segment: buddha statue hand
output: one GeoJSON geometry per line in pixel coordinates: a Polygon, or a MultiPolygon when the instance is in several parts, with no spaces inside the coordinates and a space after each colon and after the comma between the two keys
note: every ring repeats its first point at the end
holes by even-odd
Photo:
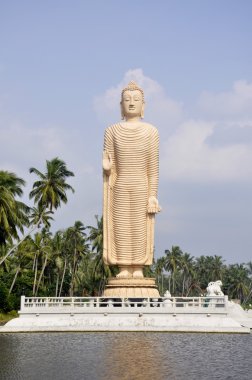
{"type": "Polygon", "coordinates": [[[109,175],[111,171],[112,165],[113,164],[112,161],[112,157],[110,153],[108,151],[104,150],[103,153],[103,168],[107,175],[109,175]]]}
{"type": "Polygon", "coordinates": [[[152,196],[150,197],[149,198],[147,208],[147,212],[151,214],[157,213],[161,211],[161,207],[159,205],[157,198],[153,196],[152,196]]]}

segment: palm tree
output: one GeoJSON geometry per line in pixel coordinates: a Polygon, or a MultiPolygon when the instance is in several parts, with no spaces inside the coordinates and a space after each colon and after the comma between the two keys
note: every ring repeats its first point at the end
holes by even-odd
{"type": "Polygon", "coordinates": [[[249,281],[249,292],[245,300],[244,301],[245,304],[251,297],[252,293],[252,261],[251,261],[246,264],[248,273],[249,281]]]}
{"type": "Polygon", "coordinates": [[[163,294],[164,290],[163,283],[163,274],[165,263],[165,257],[160,257],[162,258],[158,258],[154,264],[154,270],[158,285],[159,289],[160,289],[160,293],[163,294]],[[160,283],[160,276],[161,278],[161,286],[160,283]]]}
{"type": "Polygon", "coordinates": [[[189,288],[189,283],[192,278],[193,278],[194,274],[194,257],[187,253],[183,253],[181,257],[180,263],[182,274],[183,279],[182,288],[182,296],[184,296],[185,289],[187,292],[189,288]]]}
{"type": "Polygon", "coordinates": [[[0,245],[6,245],[7,241],[12,241],[12,237],[18,238],[18,234],[17,229],[18,228],[23,232],[23,225],[17,217],[16,212],[16,204],[14,196],[10,192],[10,191],[2,186],[0,186],[0,245]]]}
{"type": "Polygon", "coordinates": [[[173,295],[175,291],[175,276],[177,272],[180,268],[181,264],[181,258],[183,253],[181,249],[177,246],[172,246],[171,252],[170,250],[165,250],[165,258],[164,263],[165,261],[164,267],[167,271],[171,272],[173,284],[173,295]]]}
{"type": "Polygon", "coordinates": [[[37,296],[42,279],[44,275],[45,270],[48,263],[48,261],[51,257],[52,253],[51,234],[47,228],[44,228],[41,233],[42,238],[41,257],[42,265],[36,287],[35,293],[35,297],[37,296]]]}
{"type": "Polygon", "coordinates": [[[245,267],[244,264],[233,264],[235,265],[230,265],[227,271],[226,270],[225,286],[228,290],[230,297],[240,299],[241,303],[245,300],[246,296],[248,296],[249,292],[249,285],[248,268],[245,267]]]}
{"type": "Polygon", "coordinates": [[[21,196],[23,192],[22,187],[25,183],[25,181],[17,176],[13,173],[6,171],[0,171],[0,245],[6,245],[7,241],[12,242],[12,239],[19,239],[18,230],[23,233],[23,227],[28,224],[28,217],[29,207],[15,198],[17,196],[21,196]]]}
{"type": "MultiPolygon", "coordinates": [[[[64,261],[64,262],[61,279],[60,283],[60,287],[58,296],[60,297],[62,293],[63,289],[64,282],[67,269],[67,265],[69,260],[69,257],[71,253],[69,253],[64,243],[65,243],[65,235],[64,238],[62,252],[62,256],[61,256],[64,261]]],[[[58,266],[60,271],[62,268],[62,264],[59,259],[58,262],[58,266]]]]}
{"type": "Polygon", "coordinates": [[[82,257],[88,250],[88,246],[86,243],[86,235],[85,230],[86,228],[82,222],[76,221],[73,227],[68,228],[66,232],[66,238],[67,246],[72,258],[70,265],[71,280],[70,285],[70,296],[73,296],[74,294],[75,279],[78,265],[82,257]]]}
{"type": "Polygon", "coordinates": [[[0,265],[10,256],[12,252],[16,250],[21,243],[29,236],[30,236],[33,231],[37,228],[40,228],[42,223],[45,227],[49,228],[50,226],[50,220],[54,219],[49,215],[53,213],[44,209],[34,207],[29,209],[29,218],[30,222],[29,223],[30,229],[23,235],[22,239],[19,240],[17,244],[13,245],[8,251],[4,257],[0,260],[0,265]]]}
{"type": "Polygon", "coordinates": [[[220,256],[215,255],[213,256],[201,256],[197,258],[196,259],[195,270],[197,274],[197,278],[199,282],[203,288],[206,288],[209,282],[218,280],[222,280],[225,267],[223,258],[220,256]]]}
{"type": "Polygon", "coordinates": [[[93,253],[94,251],[99,254],[102,254],[103,248],[103,217],[100,218],[100,220],[98,215],[95,215],[96,222],[97,226],[96,227],[90,226],[86,227],[89,229],[89,240],[91,243],[93,253]]]}
{"type": "Polygon", "coordinates": [[[44,174],[34,167],[30,168],[30,173],[35,173],[39,178],[39,180],[34,182],[33,189],[30,193],[30,198],[34,198],[34,202],[42,209],[46,209],[48,208],[52,211],[57,208],[61,206],[61,202],[67,203],[66,191],[70,190],[74,193],[74,189],[70,185],[65,182],[68,177],[74,176],[74,173],[68,170],[66,166],[65,162],[56,157],[50,161],[46,160],[46,173],[44,174]]]}
{"type": "Polygon", "coordinates": [[[44,271],[47,263],[48,257],[48,256],[51,252],[51,247],[49,243],[47,238],[45,237],[45,233],[43,230],[42,232],[36,233],[33,238],[30,239],[31,243],[31,248],[30,248],[33,255],[33,259],[32,270],[34,272],[33,283],[33,288],[32,292],[33,296],[36,296],[38,292],[44,271]]]}
{"type": "Polygon", "coordinates": [[[26,271],[31,267],[32,255],[32,254],[30,250],[31,246],[31,242],[29,238],[28,237],[18,246],[15,250],[15,254],[11,259],[14,274],[11,285],[9,289],[9,294],[11,294],[18,278],[19,277],[26,271]]]}
{"type": "Polygon", "coordinates": [[[94,275],[94,269],[95,263],[93,259],[93,254],[92,252],[88,252],[83,258],[79,266],[78,271],[76,274],[76,282],[78,286],[77,292],[83,296],[90,296],[99,295],[100,283],[100,278],[96,278],[94,275]]]}
{"type": "Polygon", "coordinates": [[[55,297],[57,297],[59,293],[59,289],[60,277],[61,273],[63,273],[63,232],[61,231],[57,231],[54,236],[52,242],[52,247],[54,264],[53,265],[54,271],[56,275],[55,293],[55,297]]]}
{"type": "MultiPolygon", "coordinates": [[[[44,227],[48,228],[51,226],[50,221],[52,221],[54,219],[51,217],[52,211],[44,209],[39,206],[37,208],[35,207],[31,208],[30,213],[30,226],[40,228],[42,223],[44,226],[44,227]]],[[[28,233],[30,234],[32,231],[28,233]]]]}
{"type": "Polygon", "coordinates": [[[215,255],[213,256],[209,256],[209,266],[211,273],[212,277],[212,281],[222,280],[224,268],[224,261],[222,257],[220,256],[215,255]]]}
{"type": "Polygon", "coordinates": [[[113,275],[111,274],[116,272],[116,268],[110,267],[104,263],[103,256],[103,216],[99,219],[98,215],[95,215],[96,222],[97,226],[96,227],[88,226],[90,232],[88,238],[91,243],[91,249],[94,255],[93,258],[94,262],[93,271],[93,281],[99,281],[99,288],[98,293],[100,294],[102,291],[104,286],[107,279],[113,275]]]}
{"type": "Polygon", "coordinates": [[[4,186],[7,189],[15,196],[22,196],[23,192],[22,187],[25,186],[25,181],[21,178],[17,177],[15,173],[10,172],[6,171],[0,171],[0,186],[4,186]]]}

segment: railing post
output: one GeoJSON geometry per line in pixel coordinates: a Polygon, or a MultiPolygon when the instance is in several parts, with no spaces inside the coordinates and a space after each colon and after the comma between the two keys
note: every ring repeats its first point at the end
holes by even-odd
{"type": "Polygon", "coordinates": [[[173,307],[176,307],[176,298],[174,296],[172,302],[173,307]]]}
{"type": "Polygon", "coordinates": [[[228,295],[225,295],[224,298],[224,307],[226,308],[228,304],[228,295]]]}
{"type": "Polygon", "coordinates": [[[23,294],[21,297],[20,310],[23,311],[25,306],[25,297],[23,294]]]}

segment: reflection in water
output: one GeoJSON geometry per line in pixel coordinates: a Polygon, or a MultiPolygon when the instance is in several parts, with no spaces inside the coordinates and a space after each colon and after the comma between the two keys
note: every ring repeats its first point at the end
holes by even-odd
{"type": "Polygon", "coordinates": [[[175,373],[173,377],[172,376],[172,363],[167,367],[166,362],[169,362],[169,349],[166,353],[166,360],[164,361],[163,354],[159,355],[158,339],[151,340],[151,333],[137,333],[133,334],[127,333],[122,333],[117,335],[117,339],[104,351],[104,370],[105,368],[104,377],[106,379],[119,379],[123,380],[128,379],[155,379],[162,378],[162,373],[167,378],[175,378],[175,373]]]}
{"type": "Polygon", "coordinates": [[[73,380],[78,379],[93,380],[140,380],[144,379],[159,380],[184,380],[197,380],[231,379],[247,380],[251,379],[252,351],[252,335],[202,334],[142,333],[127,333],[96,333],[4,334],[0,334],[0,380],[51,380],[73,380]]]}

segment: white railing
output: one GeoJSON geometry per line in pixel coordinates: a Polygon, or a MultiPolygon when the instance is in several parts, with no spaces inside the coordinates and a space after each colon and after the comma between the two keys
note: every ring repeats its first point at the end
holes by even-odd
{"type": "Polygon", "coordinates": [[[145,307],[148,308],[152,307],[159,308],[175,308],[179,311],[179,308],[195,308],[199,309],[206,308],[225,308],[228,300],[227,296],[190,297],[173,297],[147,298],[143,299],[125,298],[97,297],[29,297],[21,296],[21,312],[30,309],[57,309],[57,311],[64,309],[72,308],[76,309],[85,308],[102,308],[106,307],[137,308],[145,307]]]}

